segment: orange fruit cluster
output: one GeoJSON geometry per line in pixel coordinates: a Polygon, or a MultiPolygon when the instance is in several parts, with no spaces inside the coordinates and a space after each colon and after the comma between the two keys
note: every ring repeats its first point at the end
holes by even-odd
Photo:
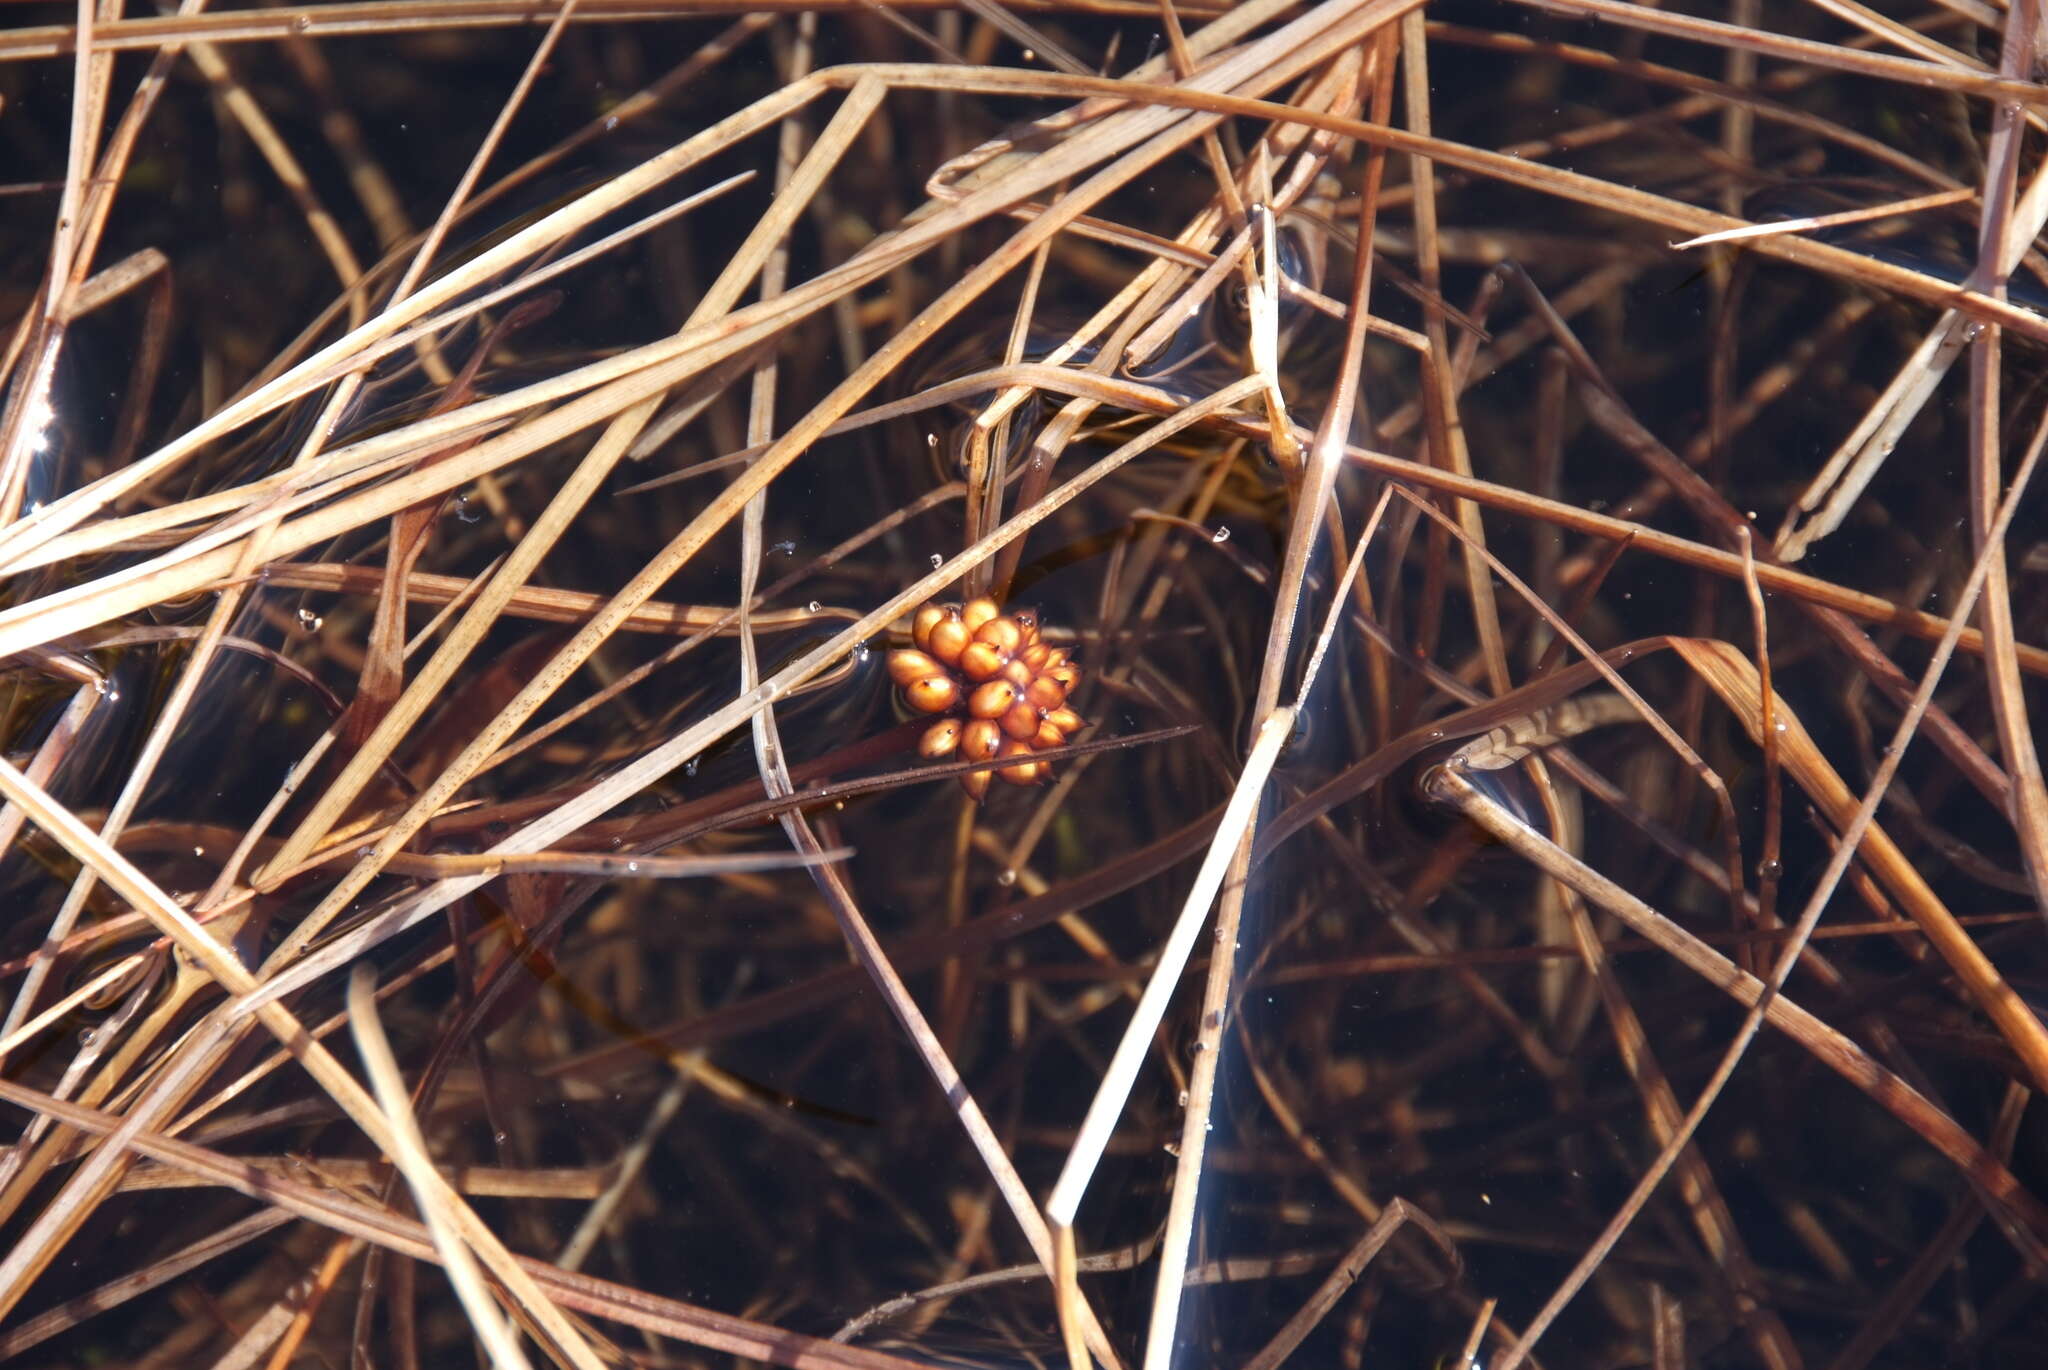
{"type": "MultiPolygon", "coordinates": [[[[1062,746],[1085,722],[1065,704],[1081,674],[1066,652],[1041,640],[1036,615],[1024,610],[1004,614],[992,599],[980,598],[961,605],[927,604],[913,616],[913,647],[891,652],[886,667],[912,710],[942,716],[920,737],[919,753],[927,759],[943,759],[958,753],[971,761],[1002,759],[1062,746]]],[[[998,769],[975,770],[960,777],[969,794],[980,800],[994,777],[1022,787],[1049,779],[1050,761],[1025,761],[998,769]]]]}

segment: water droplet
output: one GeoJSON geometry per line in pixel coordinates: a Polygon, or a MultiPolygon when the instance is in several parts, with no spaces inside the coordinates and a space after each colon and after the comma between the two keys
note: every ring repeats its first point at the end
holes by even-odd
{"type": "Polygon", "coordinates": [[[693,758],[685,765],[685,773],[689,776],[695,776],[698,770],[700,760],[693,758]]]}
{"type": "Polygon", "coordinates": [[[617,115],[611,115],[606,117],[604,125],[606,131],[609,132],[615,130],[620,122],[617,115]]]}
{"type": "Polygon", "coordinates": [[[639,869],[639,863],[635,860],[629,860],[626,867],[628,873],[637,873],[639,869]]]}
{"type": "Polygon", "coordinates": [[[999,885],[1005,887],[1013,886],[1017,879],[1017,872],[1013,869],[1006,868],[996,874],[996,880],[999,885]]]}
{"type": "Polygon", "coordinates": [[[308,609],[302,607],[297,612],[297,620],[302,630],[309,633],[318,631],[325,620],[308,609]]]}
{"type": "Polygon", "coordinates": [[[78,1038],[81,1046],[90,1048],[97,1044],[99,1034],[97,1029],[87,1028],[80,1031],[78,1038]]]}
{"type": "Polygon", "coordinates": [[[1231,530],[1226,526],[1219,526],[1212,535],[1212,542],[1219,545],[1228,541],[1231,535],[1231,530]]]}
{"type": "Polygon", "coordinates": [[[864,665],[868,662],[872,654],[869,644],[863,641],[855,644],[852,655],[856,663],[864,665]]]}
{"type": "Polygon", "coordinates": [[[820,611],[821,605],[819,601],[813,600],[808,602],[807,608],[810,613],[815,614],[820,611]]]}
{"type": "Polygon", "coordinates": [[[1190,1095],[1188,1091],[1182,1089],[1178,1096],[1178,1106],[1184,1109],[1188,1106],[1190,1100],[1190,1095]]]}
{"type": "Polygon", "coordinates": [[[933,569],[939,569],[943,564],[943,556],[937,552],[930,555],[930,563],[933,569]]]}
{"type": "Polygon", "coordinates": [[[793,555],[796,545],[794,540],[785,540],[773,544],[771,550],[787,555],[793,555]]]}

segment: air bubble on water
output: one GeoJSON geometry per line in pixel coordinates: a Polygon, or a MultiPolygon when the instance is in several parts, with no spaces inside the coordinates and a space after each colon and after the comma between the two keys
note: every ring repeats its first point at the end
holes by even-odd
{"type": "Polygon", "coordinates": [[[819,601],[813,600],[808,602],[807,608],[810,613],[815,614],[820,612],[821,606],[819,601]]]}
{"type": "Polygon", "coordinates": [[[928,446],[931,450],[936,451],[939,444],[939,440],[936,433],[929,432],[926,434],[928,446]]]}
{"type": "Polygon", "coordinates": [[[626,866],[628,873],[637,873],[639,869],[639,864],[637,860],[629,860],[626,866]]]}
{"type": "Polygon", "coordinates": [[[310,633],[316,632],[323,626],[324,618],[303,607],[297,611],[297,620],[302,630],[310,633]]]}
{"type": "Polygon", "coordinates": [[[202,857],[205,853],[205,849],[201,846],[194,845],[193,850],[194,857],[202,857]]]}
{"type": "Polygon", "coordinates": [[[1231,535],[1231,530],[1226,526],[1219,526],[1212,535],[1212,542],[1219,545],[1228,541],[1231,535]]]}
{"type": "Polygon", "coordinates": [[[455,515],[464,524],[473,524],[482,520],[484,514],[476,506],[467,493],[458,496],[454,506],[455,515]]]}
{"type": "Polygon", "coordinates": [[[699,765],[699,760],[694,758],[685,764],[685,775],[694,777],[697,773],[699,765]]]}
{"type": "Polygon", "coordinates": [[[871,657],[871,650],[867,642],[862,641],[855,644],[852,655],[857,664],[865,665],[871,657]]]}
{"type": "Polygon", "coordinates": [[[786,555],[793,555],[796,545],[795,540],[785,540],[773,544],[772,551],[780,552],[786,555]]]}
{"type": "Polygon", "coordinates": [[[937,569],[941,567],[944,559],[942,554],[934,553],[930,555],[930,563],[933,569],[937,569]]]}
{"type": "Polygon", "coordinates": [[[1006,868],[996,874],[996,880],[999,885],[1005,887],[1013,886],[1017,879],[1017,872],[1013,869],[1006,868]]]}

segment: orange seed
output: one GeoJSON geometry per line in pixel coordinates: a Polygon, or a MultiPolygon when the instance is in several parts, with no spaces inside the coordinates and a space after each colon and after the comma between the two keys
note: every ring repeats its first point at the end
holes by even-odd
{"type": "MultiPolygon", "coordinates": [[[[1044,762],[1033,761],[1005,767],[996,773],[1004,782],[1019,786],[1035,785],[1047,768],[1044,762]]],[[[1011,739],[1003,743],[998,756],[1006,757],[1029,755],[1032,749],[1029,743],[1011,739]]]]}
{"type": "Polygon", "coordinates": [[[962,731],[962,725],[958,719],[944,718],[935,723],[921,736],[918,749],[921,756],[929,760],[941,759],[949,756],[957,749],[962,731]]]}
{"type": "Polygon", "coordinates": [[[962,732],[959,748],[965,758],[971,760],[988,760],[994,756],[1001,739],[1000,730],[995,722],[989,719],[977,719],[967,724],[962,732]]]}
{"type": "Polygon", "coordinates": [[[887,658],[887,669],[893,681],[900,686],[908,686],[916,681],[944,674],[943,666],[924,651],[907,649],[890,652],[887,658]]]}
{"type": "Polygon", "coordinates": [[[1044,717],[1044,722],[1064,735],[1076,732],[1085,726],[1085,721],[1073,710],[1062,707],[1048,712],[1044,717]]]}
{"type": "Polygon", "coordinates": [[[992,680],[980,686],[969,696],[968,709],[971,716],[978,719],[994,719],[1003,716],[1017,700],[1018,693],[1015,687],[1005,680],[992,680]]]}
{"type": "Polygon", "coordinates": [[[998,616],[1000,610],[993,600],[983,597],[968,602],[961,611],[962,621],[971,633],[977,631],[981,626],[998,616]]]}
{"type": "Polygon", "coordinates": [[[1023,632],[1014,621],[1005,617],[998,616],[981,625],[975,632],[975,641],[988,643],[995,647],[1007,657],[1016,651],[1023,643],[1023,632]]]}
{"type": "Polygon", "coordinates": [[[1059,708],[1065,704],[1067,690],[1049,676],[1040,676],[1030,681],[1025,690],[1025,696],[1036,708],[1049,710],[1059,708]]]}
{"type": "Polygon", "coordinates": [[[930,653],[949,666],[958,664],[962,651],[972,639],[972,632],[967,628],[962,620],[950,613],[934,626],[927,636],[926,646],[930,653]]]}
{"type": "Polygon", "coordinates": [[[968,644],[959,655],[959,668],[976,683],[989,680],[997,674],[1005,663],[1005,658],[995,647],[987,643],[976,641],[968,644]]]}
{"type": "Polygon", "coordinates": [[[913,618],[912,635],[917,647],[922,650],[929,650],[931,631],[947,618],[947,611],[937,604],[927,604],[916,612],[913,618]]]}
{"type": "Polygon", "coordinates": [[[941,674],[913,682],[904,689],[905,698],[912,708],[924,713],[942,713],[953,707],[959,700],[959,685],[949,676],[941,674]]]}

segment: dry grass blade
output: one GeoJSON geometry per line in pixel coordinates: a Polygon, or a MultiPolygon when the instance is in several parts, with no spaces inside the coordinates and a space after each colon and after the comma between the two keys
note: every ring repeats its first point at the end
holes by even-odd
{"type": "Polygon", "coordinates": [[[1144,991],[1095,1094],[1045,1208],[1055,1226],[1070,1230],[1090,1180],[1129,1094],[1142,1057],[1147,1052],[1188,961],[1237,848],[1247,834],[1273,765],[1293,723],[1292,710],[1279,710],[1263,722],[1194,883],[1166,942],[1161,946],[1144,991]]]}
{"type": "MultiPolygon", "coordinates": [[[[391,1158],[410,1183],[443,1268],[493,1364],[525,1368],[528,1362],[484,1285],[476,1260],[457,1234],[441,1198],[445,1192],[414,1117],[403,1076],[378,1019],[374,996],[375,972],[369,965],[359,965],[351,977],[349,989],[350,1024],[357,1048],[386,1119],[395,1148],[391,1158]]],[[[599,1364],[586,1348],[580,1356],[571,1350],[566,1358],[570,1363],[599,1364]]]]}

